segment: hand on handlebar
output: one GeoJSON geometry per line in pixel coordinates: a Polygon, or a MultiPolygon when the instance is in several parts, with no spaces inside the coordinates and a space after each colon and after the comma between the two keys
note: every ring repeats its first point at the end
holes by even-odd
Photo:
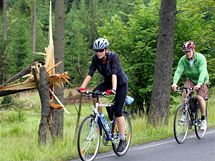
{"type": "Polygon", "coordinates": [[[85,93],[87,90],[87,88],[80,87],[79,90],[80,93],[85,93]]]}
{"type": "Polygon", "coordinates": [[[171,86],[173,91],[176,92],[178,86],[176,85],[178,84],[173,83],[172,86],[171,86]]]}
{"type": "Polygon", "coordinates": [[[194,88],[195,92],[196,91],[202,86],[200,85],[195,85],[194,88]]]}
{"type": "Polygon", "coordinates": [[[106,90],[106,93],[107,95],[116,94],[116,91],[112,89],[108,89],[110,90],[106,90]]]}

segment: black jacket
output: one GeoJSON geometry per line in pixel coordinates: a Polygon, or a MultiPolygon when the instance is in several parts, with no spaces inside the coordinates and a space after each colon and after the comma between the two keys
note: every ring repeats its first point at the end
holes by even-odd
{"type": "Polygon", "coordinates": [[[95,71],[98,70],[98,71],[103,77],[105,82],[110,83],[112,82],[112,74],[116,74],[117,78],[117,85],[122,85],[127,84],[128,80],[127,76],[121,66],[121,64],[118,57],[116,53],[112,52],[109,52],[106,54],[107,58],[107,62],[106,64],[102,64],[101,60],[98,59],[97,55],[95,55],[93,56],[91,64],[89,70],[88,75],[90,75],[92,77],[95,71]]]}

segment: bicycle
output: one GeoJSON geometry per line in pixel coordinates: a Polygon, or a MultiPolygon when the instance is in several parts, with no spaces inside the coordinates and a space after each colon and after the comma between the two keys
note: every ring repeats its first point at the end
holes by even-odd
{"type": "MultiPolygon", "coordinates": [[[[196,96],[193,96],[194,91],[193,88],[179,87],[177,88],[177,92],[183,93],[184,92],[185,93],[185,97],[184,104],[180,105],[175,112],[173,130],[174,128],[174,136],[178,144],[179,143],[180,144],[184,142],[187,136],[189,128],[191,130],[193,125],[195,128],[195,133],[198,139],[202,139],[204,136],[206,132],[206,130],[202,130],[200,129],[201,123],[201,114],[200,110],[198,106],[198,101],[196,96]]],[[[207,102],[206,104],[206,121],[207,119],[207,102]]],[[[207,98],[206,101],[208,100],[207,98]]]]}
{"type": "Polygon", "coordinates": [[[103,107],[110,108],[113,104],[114,103],[106,104],[100,104],[99,102],[99,98],[104,96],[107,95],[106,92],[94,91],[96,92],[88,92],[88,91],[82,94],[82,95],[96,99],[96,103],[94,108],[93,109],[93,113],[84,118],[80,126],[78,133],[78,137],[77,144],[79,156],[80,157],[82,161],[91,161],[95,159],[99,149],[101,136],[103,135],[103,145],[107,145],[109,141],[113,144],[112,145],[113,150],[117,156],[120,156],[125,155],[129,148],[131,142],[132,134],[132,128],[131,124],[130,119],[127,112],[123,111],[122,115],[124,116],[125,120],[125,135],[127,144],[125,148],[122,152],[118,152],[117,149],[119,143],[120,137],[119,131],[116,124],[116,120],[115,118],[111,121],[110,122],[110,130],[108,131],[102,123],[100,119],[98,111],[98,107],[103,107]]]}

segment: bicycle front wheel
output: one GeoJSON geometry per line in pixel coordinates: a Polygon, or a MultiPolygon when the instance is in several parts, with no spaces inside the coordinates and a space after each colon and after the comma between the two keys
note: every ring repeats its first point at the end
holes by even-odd
{"type": "Polygon", "coordinates": [[[178,143],[180,144],[184,142],[187,136],[189,126],[188,115],[188,111],[184,111],[184,109],[183,105],[180,105],[176,111],[174,118],[174,126],[173,124],[174,132],[174,136],[177,142],[178,143]]]}
{"type": "MultiPolygon", "coordinates": [[[[205,135],[206,131],[206,129],[204,130],[200,129],[201,125],[201,113],[199,108],[198,106],[195,118],[195,124],[194,122],[195,126],[195,133],[198,139],[202,139],[205,135]]],[[[206,109],[206,121],[207,119],[207,107],[206,109]]]]}
{"type": "Polygon", "coordinates": [[[117,127],[116,120],[115,123],[113,126],[113,132],[112,134],[113,138],[112,145],[113,151],[114,151],[116,155],[121,156],[125,155],[128,150],[131,143],[132,135],[132,128],[130,119],[127,113],[123,112],[122,116],[124,117],[125,121],[125,133],[126,145],[123,151],[118,153],[117,148],[119,144],[120,139],[120,135],[119,131],[117,127]]]}
{"type": "Polygon", "coordinates": [[[78,132],[78,138],[77,142],[78,152],[80,157],[82,161],[90,161],[94,160],[98,152],[99,147],[100,143],[100,129],[98,125],[95,121],[95,120],[94,116],[90,115],[86,117],[82,122],[78,132]]]}

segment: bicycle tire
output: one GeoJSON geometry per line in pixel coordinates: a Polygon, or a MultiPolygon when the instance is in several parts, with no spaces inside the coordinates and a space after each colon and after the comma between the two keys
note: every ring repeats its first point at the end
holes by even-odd
{"type": "Polygon", "coordinates": [[[100,144],[100,129],[98,125],[95,121],[95,117],[92,115],[88,115],[90,116],[85,117],[81,124],[81,125],[78,132],[77,146],[80,159],[83,161],[90,161],[94,160],[98,152],[100,144]]]}
{"type": "MultiPolygon", "coordinates": [[[[197,137],[199,140],[203,138],[205,136],[206,132],[206,130],[202,130],[200,129],[201,125],[201,113],[199,108],[198,106],[196,113],[196,117],[195,115],[196,119],[195,128],[195,133],[197,137]]],[[[207,107],[206,109],[206,119],[208,123],[207,116],[207,107]]]]}
{"type": "Polygon", "coordinates": [[[180,119],[182,115],[183,109],[183,105],[180,105],[177,109],[175,113],[174,120],[174,126],[173,124],[174,134],[175,140],[176,140],[178,144],[180,144],[184,142],[186,138],[188,133],[189,123],[188,115],[188,111],[186,111],[186,121],[184,122],[183,123],[180,119]]]}
{"type": "Polygon", "coordinates": [[[118,153],[117,148],[119,144],[120,136],[119,131],[116,124],[116,120],[115,123],[113,126],[113,131],[112,135],[113,137],[112,146],[113,150],[117,156],[122,156],[126,154],[130,146],[132,138],[132,128],[130,119],[127,113],[125,112],[124,111],[122,115],[125,119],[125,135],[127,144],[125,148],[122,152],[119,152],[118,153]]]}

